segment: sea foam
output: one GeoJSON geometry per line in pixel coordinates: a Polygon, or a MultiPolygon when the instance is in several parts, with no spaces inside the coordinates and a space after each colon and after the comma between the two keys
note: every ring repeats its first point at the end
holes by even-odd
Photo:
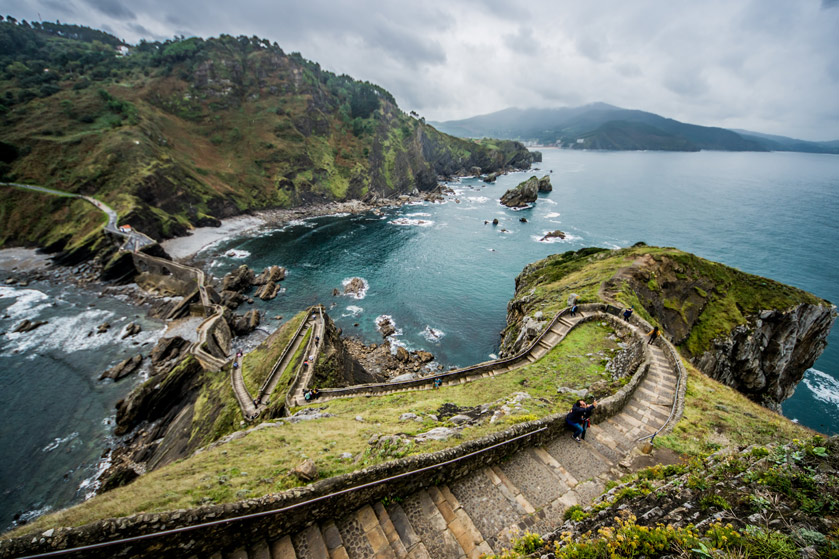
{"type": "Polygon", "coordinates": [[[839,381],[831,376],[814,368],[811,368],[806,371],[802,382],[812,393],[816,399],[829,404],[835,405],[839,404],[839,381]]]}

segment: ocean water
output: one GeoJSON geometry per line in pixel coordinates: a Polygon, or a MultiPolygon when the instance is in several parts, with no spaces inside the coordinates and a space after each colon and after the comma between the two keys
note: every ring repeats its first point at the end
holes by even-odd
{"type": "Polygon", "coordinates": [[[61,288],[37,282],[26,287],[0,286],[0,407],[2,414],[0,431],[0,531],[13,527],[15,515],[26,521],[54,509],[58,509],[80,501],[91,495],[97,486],[97,476],[108,463],[103,451],[111,444],[116,402],[141,380],[137,376],[115,383],[110,380],[99,381],[98,376],[110,366],[138,352],[148,353],[161,331],[162,323],[144,318],[144,312],[124,301],[69,287],[61,288]],[[48,321],[45,325],[27,333],[10,332],[23,319],[48,321]],[[131,321],[141,324],[143,331],[132,338],[120,339],[123,328],[131,321]],[[101,334],[93,333],[102,322],[111,322],[110,331],[101,334]]]}
{"type": "MultiPolygon", "coordinates": [[[[382,217],[371,214],[314,218],[219,243],[198,254],[217,277],[244,263],[256,269],[275,264],[288,267],[285,292],[272,301],[254,303],[266,311],[271,325],[311,304],[324,303],[343,332],[373,343],[382,340],[375,327],[378,317],[391,316],[398,330],[393,341],[408,348],[430,350],[445,366],[464,366],[494,357],[505,322],[506,306],[514,291],[514,280],[525,265],[550,254],[592,246],[617,248],[643,241],[650,245],[671,246],[753,273],[799,287],[835,303],[839,299],[839,156],[790,153],[730,153],[596,152],[544,149],[539,170],[509,174],[490,186],[472,177],[452,184],[457,194],[442,204],[420,204],[387,211],[382,217]],[[514,211],[497,203],[504,191],[532,175],[550,174],[554,191],[541,194],[532,208],[514,211]],[[364,279],[368,287],[360,298],[331,294],[355,275],[364,279]],[[569,235],[565,240],[540,241],[544,234],[558,228],[569,235]],[[498,218],[499,226],[483,223],[498,218]]],[[[839,329],[833,329],[827,349],[783,407],[784,414],[822,432],[839,433],[839,329]]]]}

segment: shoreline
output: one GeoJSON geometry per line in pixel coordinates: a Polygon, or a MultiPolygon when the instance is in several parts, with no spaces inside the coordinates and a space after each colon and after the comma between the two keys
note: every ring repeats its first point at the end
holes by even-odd
{"type": "Polygon", "coordinates": [[[230,238],[265,227],[284,225],[291,221],[342,214],[361,214],[381,208],[389,208],[400,207],[411,202],[432,201],[430,197],[416,196],[403,196],[396,200],[379,200],[369,203],[358,200],[342,202],[330,202],[325,204],[304,206],[290,209],[273,209],[261,210],[224,219],[220,227],[202,227],[191,230],[191,234],[162,241],[160,245],[174,260],[189,260],[194,258],[197,253],[212,245],[230,238]]]}

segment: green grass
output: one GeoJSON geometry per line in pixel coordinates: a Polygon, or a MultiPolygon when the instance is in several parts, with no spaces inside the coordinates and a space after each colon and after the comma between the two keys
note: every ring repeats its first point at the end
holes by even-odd
{"type": "MultiPolygon", "coordinates": [[[[130,484],[105,493],[75,507],[46,516],[25,527],[21,531],[45,530],[50,526],[76,526],[101,518],[189,507],[211,502],[218,503],[280,491],[299,484],[288,472],[306,458],[314,459],[321,478],[338,475],[388,460],[391,456],[368,452],[368,441],[373,434],[415,435],[436,426],[449,425],[447,421],[435,422],[427,417],[448,402],[464,408],[489,403],[502,404],[514,392],[526,392],[533,398],[524,401],[522,411],[493,424],[487,422],[464,430],[461,438],[411,446],[410,453],[432,452],[503,430],[516,423],[567,411],[570,400],[555,393],[558,386],[583,387],[604,377],[604,366],[599,358],[580,358],[581,353],[608,352],[616,346],[604,336],[612,331],[596,323],[586,323],[572,330],[565,341],[536,363],[498,376],[460,385],[433,390],[392,394],[378,398],[346,398],[322,403],[333,417],[262,430],[149,473],[130,484]],[[424,417],[424,422],[399,422],[399,415],[410,411],[424,417]],[[346,451],[361,459],[356,463],[339,459],[346,451]],[[356,416],[363,417],[363,422],[355,421],[356,416]]],[[[196,405],[196,414],[205,418],[194,435],[215,438],[239,428],[238,422],[241,416],[229,385],[229,370],[206,374],[206,384],[196,405]],[[214,417],[207,411],[220,407],[222,412],[214,417]]]]}
{"type": "Polygon", "coordinates": [[[304,311],[297,314],[283,324],[254,350],[244,355],[242,359],[243,377],[246,387],[251,395],[255,398],[277,360],[283,352],[302,322],[306,319],[308,313],[304,311]]]}

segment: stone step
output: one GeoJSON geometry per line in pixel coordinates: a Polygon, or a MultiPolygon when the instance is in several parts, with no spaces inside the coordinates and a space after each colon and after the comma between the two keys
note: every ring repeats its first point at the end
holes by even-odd
{"type": "Polygon", "coordinates": [[[408,552],[403,543],[384,505],[379,500],[372,506],[380,525],[397,559],[404,559],[408,557],[408,552]]]}
{"type": "Polygon", "coordinates": [[[328,552],[330,559],[348,559],[349,556],[346,549],[343,544],[343,539],[335,522],[330,521],[321,525],[321,533],[328,552]]]}
{"type": "Polygon", "coordinates": [[[270,547],[271,559],[297,559],[293,544],[290,536],[287,535],[282,538],[274,541],[270,543],[270,547]]]}
{"type": "Polygon", "coordinates": [[[247,554],[250,559],[271,559],[271,555],[269,546],[267,541],[262,540],[249,548],[247,554]]]}
{"type": "Polygon", "coordinates": [[[498,476],[491,472],[488,467],[474,472],[450,484],[449,489],[469,517],[488,545],[495,552],[500,552],[507,528],[528,514],[517,501],[514,496],[503,484],[498,476]]]}
{"type": "Polygon", "coordinates": [[[489,554],[493,551],[484,540],[483,536],[476,527],[447,486],[431,487],[428,490],[429,495],[446,521],[448,530],[452,533],[468,559],[477,559],[484,554],[489,554]]]}
{"type": "Polygon", "coordinates": [[[544,450],[541,455],[527,450],[515,453],[510,459],[491,467],[526,510],[530,513],[543,508],[559,498],[570,489],[567,479],[575,486],[578,481],[566,473],[565,480],[552,465],[557,463],[544,450]]]}
{"type": "Polygon", "coordinates": [[[401,505],[414,531],[424,546],[428,556],[435,559],[461,559],[467,556],[449,529],[445,520],[431,498],[427,490],[421,490],[407,497],[401,505]]]}
{"type": "Polygon", "coordinates": [[[608,421],[597,424],[599,428],[602,432],[597,434],[596,437],[602,442],[620,454],[624,454],[630,450],[634,445],[625,438],[624,434],[613,426],[609,424],[608,421]],[[602,436],[606,434],[606,438],[602,436]]]}
{"type": "Polygon", "coordinates": [[[391,521],[404,548],[405,548],[409,558],[424,559],[430,557],[427,550],[420,537],[414,529],[407,514],[400,504],[394,504],[387,507],[386,510],[391,521]]]}
{"type": "MultiPolygon", "coordinates": [[[[343,546],[349,559],[395,559],[396,555],[387,538],[375,512],[371,506],[366,505],[335,522],[343,546]]],[[[337,542],[337,538],[332,536],[333,541],[337,542]]],[[[331,542],[327,542],[328,548],[331,542]]]]}
{"type": "Polygon", "coordinates": [[[321,532],[317,526],[313,525],[307,527],[307,528],[291,537],[295,553],[298,559],[331,559],[321,532]]]}
{"type": "MultiPolygon", "coordinates": [[[[589,444],[582,445],[573,440],[569,431],[569,436],[558,436],[543,447],[577,482],[574,487],[581,481],[596,477],[608,471],[614,461],[589,444]]],[[[587,442],[589,439],[589,434],[587,434],[587,442]]]]}

